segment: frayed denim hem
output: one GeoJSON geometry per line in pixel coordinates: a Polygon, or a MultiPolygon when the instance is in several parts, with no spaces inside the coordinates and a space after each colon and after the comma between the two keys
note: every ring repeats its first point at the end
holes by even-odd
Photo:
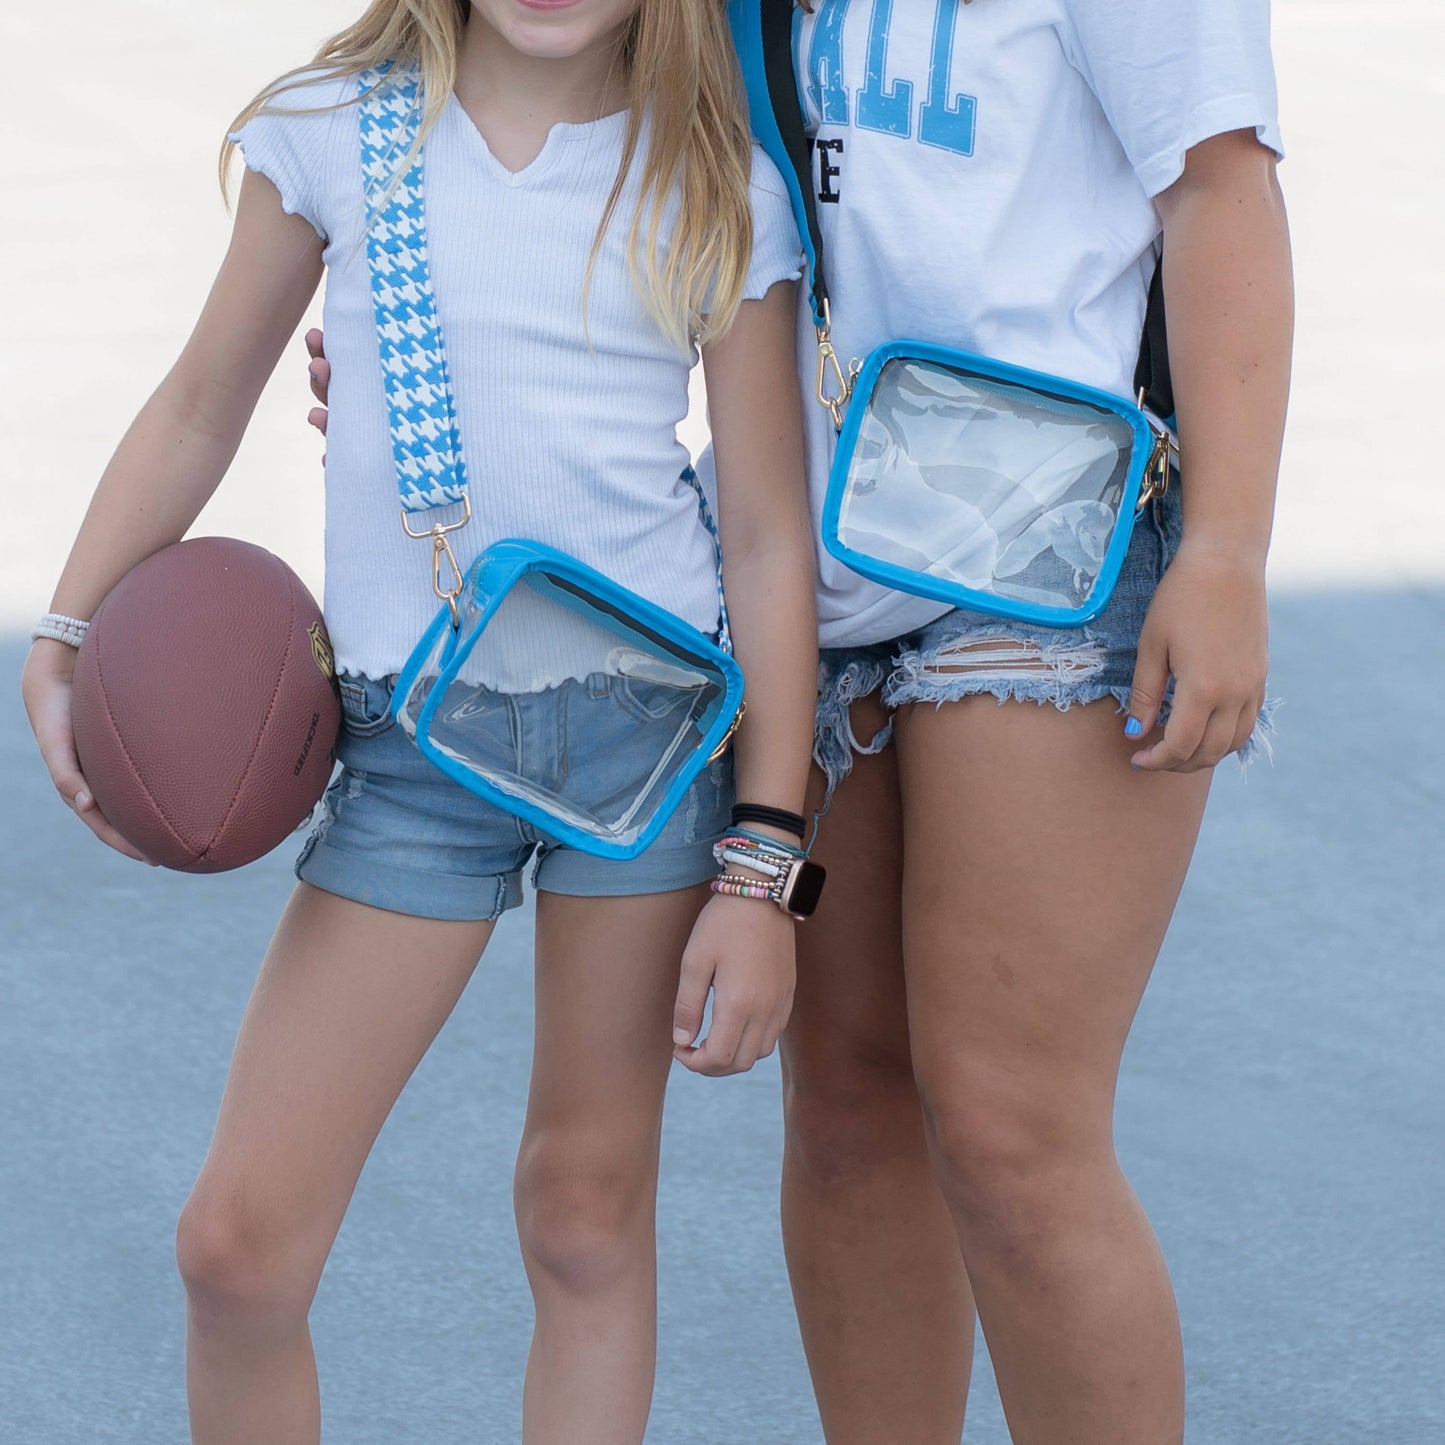
{"type": "Polygon", "coordinates": [[[880,752],[892,740],[892,719],[866,744],[859,741],[852,730],[850,711],[852,703],[882,689],[890,664],[881,658],[853,658],[835,676],[826,659],[820,660],[818,676],[818,701],[815,722],[813,759],[825,776],[826,790],[821,812],[826,812],[836,787],[852,771],[854,755],[871,755],[880,752]]]}
{"type": "MultiPolygon", "coordinates": [[[[883,687],[883,702],[892,710],[906,703],[930,702],[938,706],[972,696],[989,695],[999,702],[1030,701],[1040,704],[1051,703],[1059,712],[1112,696],[1120,715],[1128,714],[1131,688],[1098,683],[1066,682],[1055,669],[1042,676],[1018,676],[1006,678],[961,672],[940,674],[931,670],[918,653],[904,656],[883,687]]],[[[1242,773],[1259,758],[1273,763],[1273,742],[1277,735],[1276,713],[1284,700],[1268,697],[1262,706],[1250,735],[1235,755],[1242,773]]],[[[1160,709],[1159,725],[1167,724],[1173,698],[1167,696],[1160,709]]],[[[1049,657],[1036,655],[1036,660],[1050,662],[1049,657]]]]}

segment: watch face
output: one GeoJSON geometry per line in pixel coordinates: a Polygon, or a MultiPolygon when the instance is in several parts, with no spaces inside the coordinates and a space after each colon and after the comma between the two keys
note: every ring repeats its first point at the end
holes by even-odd
{"type": "Polygon", "coordinates": [[[816,909],[826,878],[826,871],[822,866],[807,860],[801,860],[792,871],[782,899],[784,909],[795,917],[804,918],[810,917],[816,909]]]}

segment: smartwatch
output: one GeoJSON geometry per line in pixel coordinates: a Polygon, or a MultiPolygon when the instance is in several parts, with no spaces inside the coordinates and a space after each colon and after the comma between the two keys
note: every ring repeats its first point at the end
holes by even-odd
{"type": "Polygon", "coordinates": [[[797,921],[811,917],[819,902],[826,878],[826,869],[804,857],[795,859],[782,878],[776,901],[784,912],[797,921]]]}

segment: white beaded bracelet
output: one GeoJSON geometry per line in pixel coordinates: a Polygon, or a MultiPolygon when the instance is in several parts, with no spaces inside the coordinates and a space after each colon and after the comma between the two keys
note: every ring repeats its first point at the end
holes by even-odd
{"type": "Polygon", "coordinates": [[[90,625],[88,621],[61,614],[47,613],[30,632],[31,642],[42,639],[53,640],[77,649],[81,646],[90,625]]]}
{"type": "Polygon", "coordinates": [[[785,863],[775,857],[770,857],[761,853],[730,848],[720,848],[714,852],[718,862],[722,864],[732,864],[750,868],[771,879],[777,880],[787,876],[793,860],[789,860],[785,863]]]}

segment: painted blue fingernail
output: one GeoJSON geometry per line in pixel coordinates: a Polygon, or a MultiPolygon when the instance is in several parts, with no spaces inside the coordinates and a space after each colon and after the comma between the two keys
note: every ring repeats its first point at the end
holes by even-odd
{"type": "Polygon", "coordinates": [[[1136,738],[1142,735],[1143,727],[1140,720],[1132,716],[1127,719],[1125,730],[1125,736],[1129,738],[1136,738]]]}

